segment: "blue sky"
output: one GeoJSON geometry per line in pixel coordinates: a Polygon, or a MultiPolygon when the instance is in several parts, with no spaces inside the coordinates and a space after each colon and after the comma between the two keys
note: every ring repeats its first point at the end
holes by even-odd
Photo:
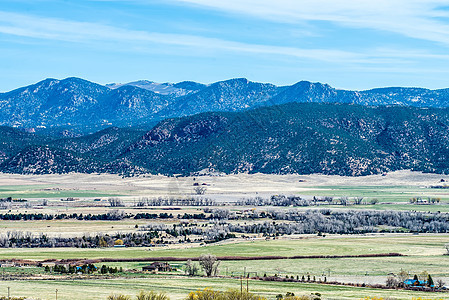
{"type": "Polygon", "coordinates": [[[99,83],[126,82],[143,79],[159,82],[175,82],[189,80],[207,83],[238,77],[245,77],[251,80],[286,85],[302,80],[318,81],[346,89],[364,89],[387,86],[414,86],[432,88],[449,87],[449,1],[433,0],[198,0],[122,0],[79,0],[75,1],[55,0],[0,0],[0,91],[7,91],[48,78],[79,77],[99,83]]]}

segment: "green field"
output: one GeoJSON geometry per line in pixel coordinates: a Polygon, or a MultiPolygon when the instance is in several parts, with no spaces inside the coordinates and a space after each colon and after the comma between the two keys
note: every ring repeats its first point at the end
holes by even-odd
{"type": "Polygon", "coordinates": [[[408,202],[411,197],[424,197],[422,198],[432,197],[440,198],[444,202],[449,201],[449,189],[434,189],[422,187],[410,186],[312,186],[310,191],[301,192],[301,194],[308,195],[331,196],[336,197],[340,197],[344,196],[349,197],[365,197],[369,199],[376,198],[381,202],[408,202]]]}
{"type": "MultiPolygon", "coordinates": [[[[55,298],[55,290],[58,289],[58,299],[104,299],[112,293],[121,293],[135,296],[140,290],[152,290],[166,292],[173,299],[182,299],[190,292],[208,287],[217,290],[240,289],[240,280],[223,278],[207,278],[201,277],[189,278],[184,276],[172,277],[154,276],[150,278],[122,279],[98,280],[48,280],[26,281],[12,281],[0,283],[0,295],[6,295],[8,285],[12,296],[29,296],[38,297],[43,300],[55,298]]],[[[291,292],[297,295],[305,295],[318,292],[326,299],[360,299],[366,296],[389,297],[396,299],[410,300],[414,297],[419,297],[437,299],[447,299],[446,294],[415,292],[399,290],[384,290],[343,286],[323,285],[308,283],[295,283],[267,282],[255,280],[249,280],[249,291],[274,299],[277,294],[291,292]]]]}
{"type": "Polygon", "coordinates": [[[0,259],[14,258],[35,259],[45,259],[54,258],[58,259],[77,258],[99,258],[103,257],[118,258],[159,257],[163,256],[184,257],[195,257],[205,253],[209,253],[219,256],[231,255],[236,256],[251,256],[274,255],[290,256],[297,255],[350,255],[384,253],[394,252],[412,256],[442,256],[445,252],[444,244],[449,243],[449,234],[433,235],[415,235],[405,234],[389,235],[382,235],[359,237],[361,236],[329,236],[322,238],[311,236],[309,238],[297,239],[259,240],[250,242],[231,243],[220,245],[213,245],[183,249],[164,249],[160,247],[155,247],[150,251],[146,248],[97,248],[93,249],[71,248],[41,248],[33,249],[19,248],[0,248],[0,259]]]}
{"type": "Polygon", "coordinates": [[[55,198],[57,199],[71,197],[75,198],[84,197],[98,197],[119,196],[123,196],[123,193],[119,193],[112,191],[83,190],[60,190],[52,189],[51,190],[52,186],[44,185],[25,185],[21,186],[0,186],[0,198],[4,198],[11,197],[15,199],[21,198],[25,199],[42,198],[49,198],[47,199],[55,198]]]}
{"type": "MultiPolygon", "coordinates": [[[[398,273],[402,268],[414,275],[426,271],[438,277],[449,277],[449,257],[444,255],[445,251],[444,244],[449,242],[449,235],[393,236],[379,236],[373,237],[337,237],[315,238],[296,240],[278,240],[245,242],[233,244],[217,245],[184,249],[169,249],[153,248],[152,252],[145,248],[105,248],[87,249],[73,248],[63,249],[59,248],[49,249],[0,249],[0,259],[17,258],[41,260],[55,258],[59,259],[78,258],[119,258],[184,257],[195,257],[208,253],[220,256],[232,255],[237,256],[251,256],[274,255],[290,256],[297,255],[351,255],[385,253],[394,252],[406,255],[402,257],[339,258],[329,259],[299,259],[240,261],[222,261],[220,270],[222,275],[228,275],[242,273],[245,267],[248,272],[256,272],[260,276],[265,274],[269,276],[274,274],[299,276],[309,273],[318,277],[330,274],[334,276],[366,276],[386,276],[390,273],[398,273]]],[[[139,269],[148,262],[123,262],[108,264],[112,266],[122,267],[126,269],[139,269]]]]}
{"type": "MultiPolygon", "coordinates": [[[[241,256],[280,255],[286,256],[299,255],[349,255],[397,252],[408,256],[398,257],[345,258],[329,259],[298,259],[243,261],[222,261],[220,267],[220,275],[239,275],[244,271],[255,272],[259,275],[300,276],[309,274],[318,280],[330,275],[329,280],[358,275],[359,282],[364,282],[364,276],[377,277],[383,283],[389,273],[397,273],[402,269],[413,274],[418,274],[424,271],[430,272],[435,280],[441,277],[449,277],[449,257],[445,255],[444,243],[449,243],[449,234],[433,235],[397,235],[351,236],[329,236],[322,238],[314,236],[303,236],[297,239],[260,240],[182,249],[166,249],[155,247],[150,251],[146,248],[110,248],[82,249],[78,248],[20,249],[0,249],[0,259],[19,258],[40,260],[54,258],[132,258],[170,256],[179,257],[193,257],[208,253],[220,256],[230,255],[241,256]]],[[[6,292],[6,287],[11,287],[12,295],[23,296],[36,296],[42,299],[54,299],[55,289],[59,290],[58,299],[105,299],[112,291],[135,295],[140,289],[147,290],[165,291],[174,299],[182,299],[188,292],[209,287],[219,290],[239,288],[239,280],[224,278],[185,277],[180,270],[170,275],[147,275],[128,273],[113,279],[101,279],[71,280],[70,277],[63,280],[0,281],[0,296],[6,292]]],[[[449,299],[446,294],[424,293],[396,290],[384,290],[343,286],[324,285],[309,283],[282,283],[250,280],[250,290],[273,299],[279,293],[293,292],[297,295],[319,292],[327,299],[360,299],[366,296],[391,297],[395,299],[411,299],[417,297],[449,299]]],[[[150,262],[127,262],[115,263],[107,263],[112,266],[138,270],[150,262]]],[[[16,273],[39,272],[35,270],[17,268],[16,273]]],[[[182,269],[183,262],[172,263],[182,269]]]]}
{"type": "MultiPolygon", "coordinates": [[[[197,257],[204,253],[219,256],[255,256],[278,255],[282,256],[307,255],[354,255],[396,252],[406,256],[398,257],[343,258],[221,261],[219,276],[240,275],[245,271],[255,275],[302,276],[308,274],[322,280],[326,276],[326,280],[385,283],[387,276],[392,273],[396,274],[402,269],[413,275],[427,270],[435,280],[442,277],[449,281],[449,258],[446,254],[445,244],[449,243],[449,234],[419,234],[327,235],[323,238],[316,235],[303,235],[285,236],[275,240],[264,240],[261,235],[250,234],[255,240],[241,239],[198,247],[198,244],[177,245],[168,247],[134,248],[33,248],[0,248],[0,259],[21,259],[43,260],[50,259],[149,258],[149,262],[112,262],[107,265],[128,270],[138,270],[151,262],[151,257],[197,257]]],[[[13,296],[33,296],[43,299],[55,299],[55,289],[58,289],[58,299],[104,299],[114,291],[134,295],[140,290],[166,291],[173,299],[183,299],[188,292],[209,287],[219,290],[240,289],[240,283],[237,279],[223,278],[187,277],[183,275],[183,262],[172,262],[179,270],[168,275],[135,273],[128,271],[110,279],[86,278],[82,280],[65,277],[40,280],[44,268],[4,268],[11,275],[32,274],[35,279],[26,281],[22,280],[0,281],[0,296],[6,295],[8,285],[13,296]]],[[[171,179],[157,178],[152,183],[141,177],[139,183],[106,180],[94,187],[85,182],[78,186],[75,179],[66,178],[64,184],[59,185],[55,178],[51,184],[0,185],[0,198],[8,197],[29,199],[29,205],[17,202],[11,208],[11,213],[33,213],[54,214],[65,213],[102,214],[117,208],[107,206],[108,202],[92,201],[96,197],[127,196],[124,202],[128,205],[119,209],[128,213],[148,212],[153,213],[168,212],[160,207],[130,207],[134,200],[144,196],[148,192],[158,194],[171,179]],[[85,198],[81,201],[62,202],[58,200],[66,197],[85,198]],[[49,199],[48,205],[43,207],[37,198],[49,199]],[[120,183],[121,187],[116,189],[115,182],[120,183]]],[[[302,207],[297,209],[319,209],[324,208],[341,209],[410,210],[414,211],[449,212],[449,190],[422,188],[417,185],[388,185],[382,186],[330,184],[305,186],[294,178],[284,182],[282,176],[264,196],[276,195],[278,186],[291,188],[284,195],[290,195],[348,197],[351,203],[353,197],[363,197],[368,201],[376,197],[380,202],[375,205],[330,205],[302,207]],[[433,205],[411,205],[408,200],[413,197],[430,197],[441,198],[441,203],[433,205]],[[300,186],[296,192],[292,185],[300,186]]],[[[0,230],[2,234],[15,230],[37,234],[42,232],[54,236],[81,236],[85,234],[128,232],[134,232],[143,225],[155,222],[171,224],[180,220],[143,220],[126,219],[119,221],[80,221],[72,219],[44,221],[0,221],[0,230]]],[[[411,299],[418,296],[427,299],[447,298],[447,294],[423,293],[395,290],[386,290],[304,283],[285,283],[250,280],[250,290],[272,299],[279,293],[293,292],[298,295],[320,292],[327,299],[360,299],[366,296],[391,297],[395,299],[411,299]]],[[[216,180],[208,192],[212,199],[216,194],[218,198],[238,186],[239,197],[234,195],[232,199],[237,200],[241,197],[253,197],[258,194],[245,193],[252,183],[249,177],[243,182],[238,178],[223,178],[224,182],[216,180]],[[227,179],[234,180],[232,184],[225,183],[227,179]]],[[[202,212],[205,207],[183,207],[172,214],[202,212]]],[[[250,207],[232,206],[223,207],[235,211],[243,211],[250,207]]],[[[244,223],[259,222],[243,219],[234,222],[244,223]]],[[[191,185],[185,185],[184,190],[191,191],[191,185]]],[[[208,221],[200,221],[199,226],[207,225],[208,221]]],[[[291,207],[274,207],[280,210],[291,207]]],[[[268,209],[263,206],[255,209],[268,209]]],[[[258,182],[259,187],[265,182],[258,182]]]]}

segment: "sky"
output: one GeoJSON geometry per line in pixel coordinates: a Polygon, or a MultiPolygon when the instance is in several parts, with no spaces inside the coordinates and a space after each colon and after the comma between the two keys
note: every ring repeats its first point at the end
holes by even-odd
{"type": "Polygon", "coordinates": [[[144,79],[159,82],[178,82],[186,80],[208,83],[242,77],[253,81],[273,83],[277,85],[290,85],[302,80],[327,83],[336,88],[358,90],[390,86],[409,86],[435,89],[449,87],[449,0],[206,0],[13,0],[0,0],[0,92],[4,92],[48,78],[80,77],[100,84],[121,83],[144,79]]]}

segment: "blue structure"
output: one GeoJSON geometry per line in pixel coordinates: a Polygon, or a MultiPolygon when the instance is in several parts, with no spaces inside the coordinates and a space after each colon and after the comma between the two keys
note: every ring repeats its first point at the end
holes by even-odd
{"type": "MultiPolygon", "coordinates": [[[[412,286],[421,287],[428,286],[428,282],[424,280],[423,280],[408,279],[404,281],[404,285],[408,286],[412,286]]],[[[434,285],[430,285],[430,287],[434,288],[434,285]]]]}

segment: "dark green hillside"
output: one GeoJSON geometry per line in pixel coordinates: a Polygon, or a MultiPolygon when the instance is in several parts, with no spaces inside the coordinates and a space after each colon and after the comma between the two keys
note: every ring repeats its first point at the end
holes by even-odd
{"type": "Polygon", "coordinates": [[[233,113],[206,113],[179,119],[171,119],[161,122],[136,143],[129,147],[123,155],[133,163],[149,169],[153,172],[170,174],[177,173],[187,174],[204,169],[212,169],[226,173],[239,172],[286,173],[316,173],[350,175],[363,175],[401,169],[412,169],[430,172],[446,172],[449,167],[448,161],[449,135],[448,131],[449,117],[447,109],[425,109],[401,107],[370,107],[354,105],[306,103],[292,103],[279,106],[268,107],[245,112],[233,113]]]}
{"type": "Polygon", "coordinates": [[[1,165],[3,171],[10,173],[35,174],[62,173],[75,172],[79,170],[84,170],[84,172],[89,173],[95,168],[91,160],[81,157],[69,151],[63,151],[46,146],[31,146],[21,151],[9,159],[1,165]]]}
{"type": "Polygon", "coordinates": [[[7,160],[0,164],[0,169],[4,172],[9,173],[32,174],[58,174],[74,172],[87,173],[105,173],[128,174],[141,173],[145,171],[141,168],[136,167],[130,164],[125,160],[117,160],[105,162],[95,158],[93,158],[86,154],[81,154],[70,151],[55,148],[47,146],[31,146],[21,151],[7,160]]]}
{"type": "Polygon", "coordinates": [[[31,145],[37,145],[42,144],[50,140],[50,138],[41,136],[31,133],[26,132],[23,130],[4,126],[0,126],[0,162],[6,159],[12,155],[25,148],[31,145]]]}
{"type": "Polygon", "coordinates": [[[204,170],[211,170],[228,173],[245,172],[256,172],[280,174],[289,173],[311,174],[317,173],[355,176],[373,174],[402,169],[409,169],[430,172],[449,173],[449,109],[390,106],[371,107],[351,104],[288,103],[278,106],[265,107],[241,112],[208,112],[187,117],[164,120],[147,132],[130,128],[124,129],[113,127],[88,135],[76,138],[48,139],[7,128],[1,130],[14,133],[11,137],[4,133],[1,151],[5,153],[0,169],[4,172],[25,173],[105,172],[123,174],[132,174],[144,172],[187,175],[204,170]]]}
{"type": "Polygon", "coordinates": [[[123,152],[130,144],[135,142],[139,138],[144,135],[145,131],[127,128],[110,127],[95,133],[75,138],[60,139],[52,143],[52,146],[77,153],[86,154],[91,158],[99,159],[106,162],[113,160],[123,152]]]}

